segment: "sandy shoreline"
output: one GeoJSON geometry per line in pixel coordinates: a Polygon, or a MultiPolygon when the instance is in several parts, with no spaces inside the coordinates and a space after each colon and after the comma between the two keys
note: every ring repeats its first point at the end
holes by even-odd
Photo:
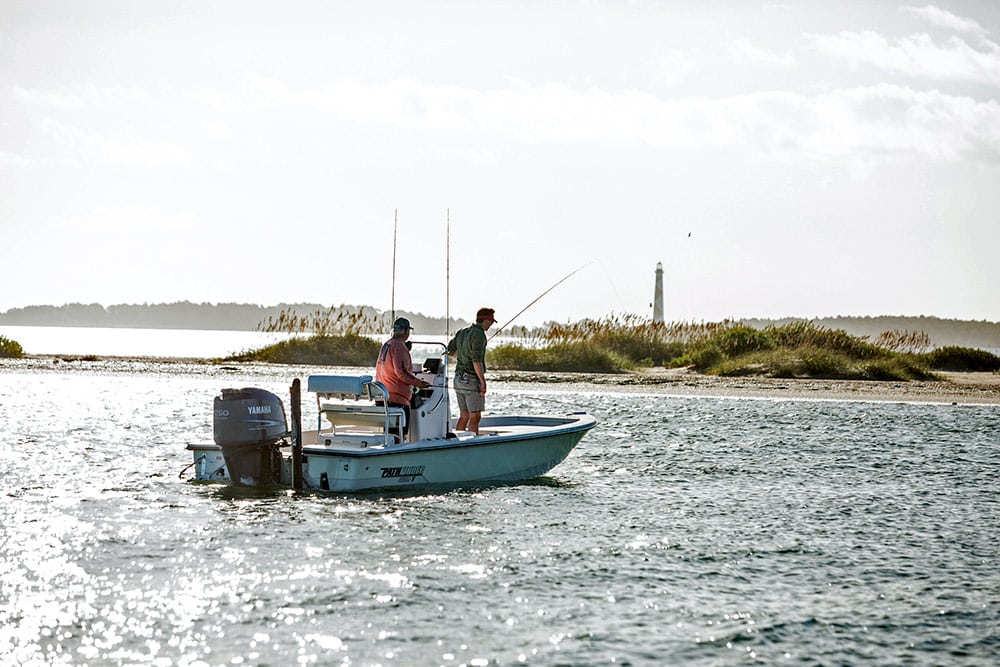
{"type": "Polygon", "coordinates": [[[625,374],[549,373],[513,371],[494,371],[487,376],[508,383],[534,385],[546,383],[584,389],[588,386],[671,395],[835,400],[852,400],[894,402],[923,402],[969,404],[1000,404],[1000,373],[940,373],[945,379],[941,381],[921,381],[897,382],[809,379],[783,379],[760,377],[743,377],[727,378],[700,374],[686,371],[655,368],[625,374]]]}
{"type": "MultiPolygon", "coordinates": [[[[750,376],[726,378],[699,374],[682,369],[651,368],[632,372],[616,374],[579,373],[558,373],[497,370],[488,372],[487,380],[508,385],[536,389],[545,386],[561,391],[579,391],[596,390],[651,393],[667,395],[901,402],[921,402],[1000,405],[1000,373],[941,373],[943,381],[865,381],[810,379],[782,379],[750,376]]],[[[287,368],[290,377],[322,372],[319,367],[286,366],[252,363],[219,363],[204,359],[145,357],[67,357],[33,354],[22,359],[0,359],[0,372],[90,372],[220,374],[236,372],[273,372],[275,368],[287,368]]]]}

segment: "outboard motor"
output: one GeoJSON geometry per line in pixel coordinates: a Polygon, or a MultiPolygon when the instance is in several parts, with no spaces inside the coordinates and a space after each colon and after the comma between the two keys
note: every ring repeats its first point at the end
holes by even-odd
{"type": "Polygon", "coordinates": [[[251,486],[264,486],[280,482],[281,464],[279,441],[289,436],[289,432],[283,404],[276,395],[259,388],[243,388],[239,389],[224,389],[214,400],[214,442],[221,447],[230,478],[233,483],[251,486]]]}

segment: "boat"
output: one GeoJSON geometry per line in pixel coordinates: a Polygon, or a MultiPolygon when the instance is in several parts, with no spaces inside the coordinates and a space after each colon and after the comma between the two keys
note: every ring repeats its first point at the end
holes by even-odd
{"type": "Polygon", "coordinates": [[[255,487],[277,486],[327,492],[349,492],[441,486],[454,487],[526,480],[544,475],[565,459],[597,421],[584,411],[562,414],[483,416],[478,433],[455,430],[451,419],[448,385],[448,357],[441,343],[414,343],[442,348],[414,367],[416,375],[432,385],[415,393],[411,406],[408,433],[404,436],[405,412],[388,404],[388,389],[369,375],[309,375],[305,389],[316,397],[316,427],[305,430],[301,413],[301,381],[295,378],[290,388],[291,430],[281,398],[261,388],[224,389],[214,399],[213,443],[188,443],[185,448],[193,454],[194,479],[255,487]]]}

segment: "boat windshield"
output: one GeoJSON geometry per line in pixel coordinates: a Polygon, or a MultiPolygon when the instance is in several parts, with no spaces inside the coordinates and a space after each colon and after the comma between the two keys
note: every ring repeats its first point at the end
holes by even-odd
{"type": "Polygon", "coordinates": [[[428,372],[438,373],[442,363],[442,356],[447,348],[443,343],[414,340],[410,352],[414,366],[418,366],[428,372]]]}

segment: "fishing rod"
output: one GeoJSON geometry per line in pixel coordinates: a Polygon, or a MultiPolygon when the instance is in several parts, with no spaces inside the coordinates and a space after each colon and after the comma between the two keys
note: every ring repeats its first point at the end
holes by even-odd
{"type": "Polygon", "coordinates": [[[588,262],[568,274],[543,292],[520,311],[513,317],[500,327],[487,339],[490,340],[501,332],[502,330],[550,292],[591,263],[592,262],[588,262]]]}
{"type": "Polygon", "coordinates": [[[398,209],[394,209],[394,221],[393,244],[392,273],[392,284],[391,305],[392,321],[395,322],[395,297],[396,275],[396,257],[397,237],[398,215],[398,209]]]}
{"type": "Polygon", "coordinates": [[[446,338],[450,339],[450,207],[446,211],[446,338]]]}

